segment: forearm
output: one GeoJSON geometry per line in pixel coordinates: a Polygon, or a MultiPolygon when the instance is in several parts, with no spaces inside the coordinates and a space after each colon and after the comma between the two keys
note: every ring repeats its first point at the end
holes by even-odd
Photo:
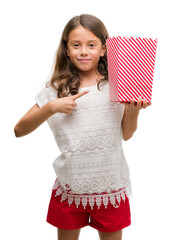
{"type": "Polygon", "coordinates": [[[126,114],[126,116],[122,124],[123,138],[125,141],[129,139],[133,136],[133,134],[136,130],[137,129],[137,125],[138,119],[139,111],[133,112],[128,110],[126,114]]]}
{"type": "Polygon", "coordinates": [[[40,108],[34,106],[29,112],[24,115],[16,125],[14,129],[14,130],[16,137],[21,137],[30,133],[33,131],[38,127],[50,117],[54,114],[53,113],[51,108],[51,104],[50,102],[40,108]]]}

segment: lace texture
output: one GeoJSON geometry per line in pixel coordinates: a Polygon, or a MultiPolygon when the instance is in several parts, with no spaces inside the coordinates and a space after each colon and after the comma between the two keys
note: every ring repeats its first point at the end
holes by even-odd
{"type": "MultiPolygon", "coordinates": [[[[107,83],[100,87],[101,91],[98,90],[96,85],[88,89],[89,92],[75,101],[77,105],[70,114],[60,113],[56,113],[48,119],[48,123],[53,133],[56,142],[61,154],[54,160],[53,165],[58,181],[57,195],[62,193],[62,199],[68,198],[68,204],[74,201],[77,206],[82,203],[84,207],[87,206],[87,201],[92,208],[95,203],[99,206],[103,203],[106,207],[109,200],[113,205],[117,200],[118,204],[122,198],[124,200],[124,195],[131,196],[131,186],[129,170],[122,148],[122,132],[121,123],[125,106],[119,103],[109,102],[109,84],[107,83]],[[66,189],[68,185],[70,189],[66,189]]],[[[57,94],[55,90],[50,87],[42,89],[40,92],[35,98],[39,106],[41,107],[50,101],[57,98],[57,94]]]]}
{"type": "Polygon", "coordinates": [[[113,155],[108,153],[96,156],[95,154],[84,156],[80,161],[80,157],[76,156],[72,158],[68,158],[64,165],[63,164],[59,167],[59,156],[57,162],[57,168],[56,165],[56,159],[54,162],[54,168],[58,177],[58,180],[61,186],[65,189],[65,185],[68,184],[71,186],[71,193],[76,194],[83,194],[85,193],[92,194],[95,192],[99,194],[104,191],[109,192],[113,190],[117,190],[124,187],[128,187],[130,185],[129,172],[128,166],[122,157],[119,152],[113,156],[113,155]]]}
{"type": "Polygon", "coordinates": [[[108,194],[104,193],[105,194],[95,195],[97,194],[87,195],[74,195],[70,194],[70,187],[67,183],[66,186],[67,190],[65,192],[62,188],[58,182],[59,181],[56,181],[52,189],[56,190],[56,194],[55,197],[61,195],[61,202],[68,200],[68,202],[69,208],[72,203],[76,203],[75,204],[78,209],[79,204],[80,206],[81,204],[84,208],[85,209],[88,203],[92,210],[95,204],[96,204],[99,210],[102,203],[106,209],[110,201],[110,203],[114,206],[112,207],[118,208],[120,203],[123,199],[124,202],[127,195],[128,199],[130,195],[128,194],[131,192],[126,189],[122,189],[119,191],[108,194]]]}

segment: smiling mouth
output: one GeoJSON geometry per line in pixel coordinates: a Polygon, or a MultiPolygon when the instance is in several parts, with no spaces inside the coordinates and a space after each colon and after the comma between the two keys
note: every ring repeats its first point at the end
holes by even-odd
{"type": "Polygon", "coordinates": [[[83,62],[88,62],[92,59],[78,59],[78,61],[83,62]]]}

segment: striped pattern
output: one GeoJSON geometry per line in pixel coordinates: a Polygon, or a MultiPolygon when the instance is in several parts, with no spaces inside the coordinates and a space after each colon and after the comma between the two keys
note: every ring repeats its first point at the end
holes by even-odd
{"type": "Polygon", "coordinates": [[[121,101],[130,102],[131,98],[137,100],[140,95],[143,99],[147,99],[148,102],[151,102],[152,93],[152,89],[154,70],[156,53],[157,45],[157,39],[146,38],[120,37],[114,37],[106,40],[107,51],[108,68],[110,95],[110,101],[121,101]]]}

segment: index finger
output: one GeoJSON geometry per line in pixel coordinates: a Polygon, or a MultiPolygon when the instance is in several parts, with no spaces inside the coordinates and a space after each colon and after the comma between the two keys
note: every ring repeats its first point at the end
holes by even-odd
{"type": "Polygon", "coordinates": [[[81,92],[74,95],[69,98],[73,98],[71,99],[75,100],[80,97],[88,93],[90,91],[87,90],[82,92],[81,92]]]}

